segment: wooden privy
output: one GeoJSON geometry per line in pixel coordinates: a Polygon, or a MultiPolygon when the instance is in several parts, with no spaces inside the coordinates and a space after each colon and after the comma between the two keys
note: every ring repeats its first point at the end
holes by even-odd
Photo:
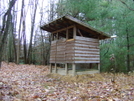
{"type": "Polygon", "coordinates": [[[109,38],[111,37],[107,35],[103,32],[97,30],[86,24],[82,22],[77,19],[70,16],[64,16],[60,18],[43,26],[40,28],[51,33],[51,42],[50,61],[50,73],[57,73],[65,75],[67,74],[76,75],[82,74],[99,73],[100,71],[100,59],[99,40],[109,38]],[[96,64],[97,69],[91,69],[91,65],[94,64],[96,64]],[[64,68],[57,68],[59,67],[58,64],[62,64],[63,65],[62,67],[64,68]],[[85,68],[85,64],[89,64],[85,68]],[[86,69],[84,71],[84,73],[82,68],[84,68],[86,69]]]}

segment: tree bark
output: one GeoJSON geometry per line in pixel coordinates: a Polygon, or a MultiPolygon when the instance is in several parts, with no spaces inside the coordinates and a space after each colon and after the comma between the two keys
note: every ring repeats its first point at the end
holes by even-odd
{"type": "Polygon", "coordinates": [[[28,63],[30,64],[32,60],[32,44],[34,31],[34,27],[36,14],[38,1],[35,0],[35,2],[34,13],[32,17],[33,17],[31,27],[31,33],[29,46],[28,53],[28,63]]]}
{"type": "Polygon", "coordinates": [[[19,64],[20,52],[20,38],[21,40],[20,36],[21,28],[21,24],[23,17],[23,12],[24,4],[24,0],[22,0],[21,13],[19,25],[18,37],[18,41],[17,44],[18,42],[17,49],[17,64],[19,64]]]}
{"type": "Polygon", "coordinates": [[[127,39],[127,72],[131,71],[130,70],[130,56],[129,52],[130,48],[129,43],[129,34],[128,29],[126,29],[127,39]]]}
{"type": "Polygon", "coordinates": [[[24,51],[23,49],[24,55],[24,62],[27,63],[27,48],[26,39],[25,26],[25,21],[23,21],[23,45],[24,51]]]}
{"type": "Polygon", "coordinates": [[[12,7],[16,4],[14,3],[18,0],[13,0],[11,1],[10,1],[8,10],[7,11],[4,15],[3,18],[3,22],[2,29],[0,33],[2,37],[0,44],[0,66],[1,68],[1,63],[3,54],[4,44],[7,38],[9,29],[9,24],[11,20],[11,13],[12,7]]]}

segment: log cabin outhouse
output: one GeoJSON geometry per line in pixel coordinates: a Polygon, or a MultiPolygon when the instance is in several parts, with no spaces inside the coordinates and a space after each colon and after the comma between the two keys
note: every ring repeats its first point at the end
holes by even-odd
{"type": "Polygon", "coordinates": [[[104,39],[109,38],[111,37],[105,34],[105,33],[98,30],[84,23],[77,19],[70,16],[64,16],[56,20],[42,26],[41,29],[42,29],[51,33],[51,40],[50,59],[50,73],[57,73],[65,75],[67,74],[76,75],[82,74],[99,73],[100,71],[100,57],[99,40],[103,40],[104,39]],[[97,68],[96,70],[94,69],[90,70],[86,69],[83,73],[79,70],[85,67],[84,66],[85,64],[89,64],[89,68],[92,68],[90,67],[92,64],[96,64],[97,68]],[[64,68],[57,68],[57,64],[63,64],[64,66],[64,68]]]}

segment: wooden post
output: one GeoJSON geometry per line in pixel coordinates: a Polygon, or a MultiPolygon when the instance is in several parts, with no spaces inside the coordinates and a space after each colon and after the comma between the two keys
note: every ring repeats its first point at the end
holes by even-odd
{"type": "Polygon", "coordinates": [[[92,63],[89,63],[89,68],[92,69],[92,63]]]}
{"type": "Polygon", "coordinates": [[[59,34],[57,32],[57,40],[59,40],[59,34]]]}
{"type": "Polygon", "coordinates": [[[55,73],[57,73],[57,64],[55,62],[55,73]]]}
{"type": "Polygon", "coordinates": [[[76,26],[74,26],[73,31],[73,39],[77,38],[76,37],[76,26]]]}
{"type": "Polygon", "coordinates": [[[75,76],[76,74],[76,64],[74,62],[72,65],[72,75],[75,76]]]}
{"type": "Polygon", "coordinates": [[[69,39],[68,30],[67,28],[66,33],[66,40],[68,40],[69,39]]]}
{"type": "Polygon", "coordinates": [[[67,76],[68,72],[68,66],[66,62],[65,67],[65,73],[67,76]]]}
{"type": "Polygon", "coordinates": [[[50,63],[49,69],[49,73],[52,73],[52,64],[50,63]]]}
{"type": "MultiPolygon", "coordinates": [[[[65,73],[67,76],[68,72],[68,65],[69,64],[65,63],[65,73]]],[[[66,33],[66,40],[68,40],[69,39],[68,30],[67,28],[66,33]]],[[[65,53],[65,57],[64,55],[65,58],[65,62],[66,60],[66,50],[65,53]]],[[[66,48],[66,47],[65,46],[65,48],[66,48]]]]}
{"type": "Polygon", "coordinates": [[[100,63],[98,63],[98,68],[100,74],[100,63]]]}
{"type": "Polygon", "coordinates": [[[54,41],[54,36],[51,32],[51,41],[54,41]]]}

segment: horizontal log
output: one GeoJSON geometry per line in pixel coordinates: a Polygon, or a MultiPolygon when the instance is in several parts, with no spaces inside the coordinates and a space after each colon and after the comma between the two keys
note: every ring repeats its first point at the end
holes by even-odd
{"type": "Polygon", "coordinates": [[[63,55],[70,56],[74,56],[75,53],[75,56],[99,56],[99,52],[95,52],[83,51],[84,52],[80,51],[74,51],[76,52],[72,51],[66,51],[66,53],[64,52],[65,53],[61,52],[54,53],[54,52],[49,54],[54,55],[63,55]]]}
{"type": "Polygon", "coordinates": [[[61,54],[59,55],[49,57],[52,58],[60,58],[58,57],[63,58],[66,56],[61,54]]]}
{"type": "Polygon", "coordinates": [[[64,53],[59,52],[55,55],[58,56],[58,55],[61,56],[59,55],[63,56],[66,54],[64,53]]]}
{"type": "Polygon", "coordinates": [[[83,48],[79,49],[75,49],[75,51],[82,51],[95,52],[99,52],[99,49],[97,50],[85,49],[81,49],[83,48]]]}
{"type": "Polygon", "coordinates": [[[75,39],[75,41],[82,41],[91,42],[95,42],[99,43],[99,40],[97,39],[89,38],[85,37],[81,37],[77,36],[75,39]],[[79,37],[79,38],[78,39],[78,37],[79,37]]]}
{"type": "Polygon", "coordinates": [[[51,33],[53,34],[63,31],[65,31],[69,29],[74,27],[76,25],[71,25],[71,26],[63,28],[64,29],[60,29],[53,32],[51,33]]]}
{"type": "Polygon", "coordinates": [[[50,60],[56,60],[56,58],[54,58],[50,57],[50,60]]]}
{"type": "Polygon", "coordinates": [[[67,43],[66,46],[74,46],[76,44],[74,43],[67,43]]]}
{"type": "Polygon", "coordinates": [[[69,61],[63,61],[65,62],[61,61],[50,61],[50,63],[76,63],[73,61],[67,60],[69,61]]]}
{"type": "Polygon", "coordinates": [[[95,48],[95,49],[99,48],[99,46],[87,45],[83,44],[79,44],[75,43],[75,47],[79,47],[79,46],[87,48],[95,48]]]}
{"type": "Polygon", "coordinates": [[[57,47],[58,47],[62,46],[65,47],[67,45],[65,44],[57,44],[56,48],[57,47]]]}
{"type": "Polygon", "coordinates": [[[55,55],[57,53],[55,52],[50,52],[51,55],[55,55]]]}
{"type": "Polygon", "coordinates": [[[66,40],[66,42],[74,42],[76,40],[74,39],[70,39],[66,40]]]}
{"type": "Polygon", "coordinates": [[[56,61],[57,64],[65,64],[65,60],[64,62],[60,61],[56,61]]]}
{"type": "Polygon", "coordinates": [[[51,49],[50,52],[56,52],[57,49],[51,49]]]}
{"type": "Polygon", "coordinates": [[[51,49],[50,52],[53,51],[51,52],[56,52],[57,49],[51,49]]]}
{"type": "Polygon", "coordinates": [[[76,47],[87,48],[91,48],[98,49],[100,47],[98,45],[86,44],[74,43],[70,43],[72,44],[60,45],[56,45],[58,46],[53,45],[52,44],[51,49],[56,49],[61,48],[72,47],[70,48],[76,47]]]}
{"type": "Polygon", "coordinates": [[[80,44],[90,45],[99,46],[99,42],[93,42],[81,41],[75,41],[75,43],[80,44]]]}
{"type": "Polygon", "coordinates": [[[74,57],[65,57],[66,60],[70,59],[68,60],[74,60],[74,57]]]}
{"type": "Polygon", "coordinates": [[[57,53],[55,52],[50,52],[51,55],[55,55],[57,53]]]}
{"type": "Polygon", "coordinates": [[[58,59],[53,60],[55,59],[51,59],[49,60],[60,61],[65,61],[65,60],[61,58],[56,58],[58,59]]]}
{"type": "Polygon", "coordinates": [[[75,47],[74,46],[75,50],[84,51],[88,51],[99,52],[100,50],[99,49],[89,48],[79,47],[75,47]]]}
{"type": "MultiPolygon", "coordinates": [[[[85,55],[88,51],[88,53],[98,52],[100,51],[94,50],[96,51],[88,50],[76,49],[75,48],[75,52],[78,52],[79,50],[79,54],[81,50],[82,51],[86,52],[85,55]]],[[[82,53],[83,55],[83,52],[82,53]]]]}
{"type": "Polygon", "coordinates": [[[57,55],[57,53],[56,56],[55,55],[55,54],[51,54],[50,58],[52,57],[56,58],[54,57],[66,57],[66,58],[69,57],[79,57],[92,58],[99,58],[101,56],[99,55],[84,54],[61,54],[57,55]]]}
{"type": "Polygon", "coordinates": [[[66,47],[65,51],[74,51],[75,49],[71,47],[66,47]]]}
{"type": "Polygon", "coordinates": [[[51,58],[50,59],[50,60],[59,61],[57,60],[65,61],[65,59],[61,58],[55,58],[57,59],[51,58]]]}
{"type": "Polygon", "coordinates": [[[57,62],[53,61],[50,61],[50,63],[55,63],[59,64],[57,63],[62,64],[66,62],[64,61],[65,62],[59,61],[55,61],[57,62]]]}
{"type": "Polygon", "coordinates": [[[50,58],[51,56],[55,57],[56,55],[56,53],[50,53],[50,58]]]}
{"type": "Polygon", "coordinates": [[[65,52],[70,52],[68,51],[74,52],[76,50],[69,48],[71,47],[69,47],[65,49],[65,52]]]}
{"type": "Polygon", "coordinates": [[[70,57],[68,56],[72,57],[76,55],[73,54],[65,54],[66,57],[70,57]]]}
{"type": "Polygon", "coordinates": [[[90,48],[78,47],[66,47],[65,51],[66,50],[68,50],[68,51],[73,50],[86,51],[84,50],[89,51],[99,52],[99,49],[90,48]]]}
{"type": "Polygon", "coordinates": [[[98,48],[92,48],[80,46],[74,46],[76,47],[72,47],[72,49],[81,49],[86,50],[97,51],[100,49],[98,48]]]}
{"type": "Polygon", "coordinates": [[[56,54],[58,52],[54,51],[50,51],[50,54],[56,54]]]}
{"type": "Polygon", "coordinates": [[[77,40],[81,40],[94,41],[99,41],[99,39],[96,39],[84,37],[76,36],[75,39],[77,40]]]}
{"type": "Polygon", "coordinates": [[[57,46],[55,45],[51,45],[51,48],[57,48],[57,46]]]}
{"type": "Polygon", "coordinates": [[[76,43],[74,42],[69,42],[65,44],[68,45],[72,45],[70,44],[74,45],[76,43]]]}
{"type": "Polygon", "coordinates": [[[99,55],[99,52],[85,52],[87,53],[81,52],[69,52],[64,54],[73,54],[71,55],[76,54],[80,54],[93,55],[99,55]]]}
{"type": "Polygon", "coordinates": [[[60,52],[65,52],[65,49],[63,49],[59,48],[59,49],[56,50],[60,52]]]}
{"type": "Polygon", "coordinates": [[[86,54],[74,54],[75,57],[100,57],[100,55],[96,55],[86,54]]]}
{"type": "Polygon", "coordinates": [[[100,61],[74,61],[74,63],[100,63],[100,61]]]}
{"type": "Polygon", "coordinates": [[[62,45],[66,44],[66,42],[57,42],[57,45],[62,45]]]}
{"type": "Polygon", "coordinates": [[[57,50],[59,48],[63,49],[64,48],[65,50],[65,45],[61,46],[57,46],[57,50]]]}
{"type": "Polygon", "coordinates": [[[100,59],[100,57],[96,56],[76,56],[73,58],[78,59],[100,59]]]}
{"type": "Polygon", "coordinates": [[[74,50],[69,50],[64,53],[66,54],[74,54],[75,53],[74,50]]]}
{"type": "Polygon", "coordinates": [[[65,57],[79,57],[92,58],[100,58],[100,55],[96,55],[84,54],[66,54],[65,57]]]}
{"type": "Polygon", "coordinates": [[[57,44],[51,44],[51,47],[57,47],[57,44]]]}
{"type": "Polygon", "coordinates": [[[63,58],[64,59],[66,57],[59,55],[57,55],[56,58],[63,58]]]}
{"type": "Polygon", "coordinates": [[[99,46],[99,41],[94,41],[82,40],[75,40],[75,43],[79,43],[86,44],[91,44],[89,43],[94,44],[98,44],[99,46]]]}
{"type": "Polygon", "coordinates": [[[65,53],[65,49],[62,49],[60,48],[56,50],[58,52],[65,53]]]}
{"type": "Polygon", "coordinates": [[[61,57],[55,59],[58,60],[65,61],[65,59],[63,58],[59,58],[61,57]]]}
{"type": "Polygon", "coordinates": [[[55,57],[57,55],[55,54],[51,54],[49,55],[55,57]]]}
{"type": "Polygon", "coordinates": [[[56,48],[58,46],[54,45],[51,45],[51,47],[56,48]]]}
{"type": "Polygon", "coordinates": [[[90,55],[94,54],[99,55],[101,53],[97,52],[84,51],[75,50],[75,55],[76,53],[85,54],[92,54],[90,55]]]}
{"type": "Polygon", "coordinates": [[[52,40],[51,44],[56,44],[57,42],[57,40],[53,41],[52,40]]]}
{"type": "Polygon", "coordinates": [[[95,60],[99,61],[101,59],[99,58],[92,58],[80,57],[74,57],[75,60],[92,60],[90,61],[95,60]]]}

